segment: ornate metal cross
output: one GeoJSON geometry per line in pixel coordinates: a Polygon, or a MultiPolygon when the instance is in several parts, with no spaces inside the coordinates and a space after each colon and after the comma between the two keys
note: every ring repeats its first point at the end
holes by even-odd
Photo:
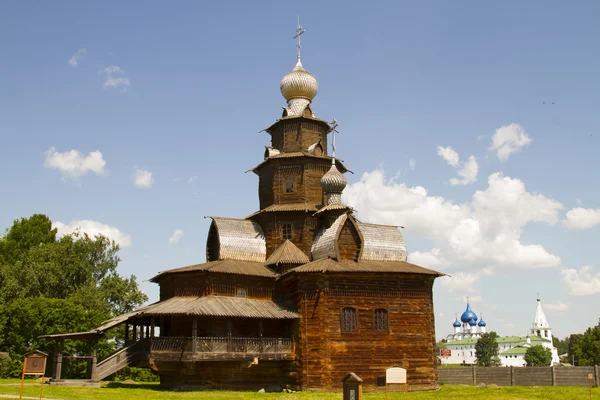
{"type": "Polygon", "coordinates": [[[299,15],[298,18],[298,23],[296,31],[296,35],[292,38],[297,39],[297,60],[300,61],[301,57],[301,40],[300,36],[306,31],[300,26],[299,21],[299,15]]]}
{"type": "Polygon", "coordinates": [[[332,163],[335,163],[335,141],[336,133],[340,132],[336,129],[339,125],[336,119],[334,118],[332,122],[330,124],[330,130],[332,133],[332,163]]]}

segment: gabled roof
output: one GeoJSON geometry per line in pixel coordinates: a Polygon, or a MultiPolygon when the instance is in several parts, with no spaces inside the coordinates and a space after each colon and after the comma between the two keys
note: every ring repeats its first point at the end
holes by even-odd
{"type": "Polygon", "coordinates": [[[523,345],[518,345],[513,348],[500,353],[500,355],[522,355],[526,354],[528,347],[522,346],[523,345]]]}
{"type": "Polygon", "coordinates": [[[335,219],[329,226],[324,226],[317,231],[312,246],[311,251],[313,260],[316,260],[328,257],[338,259],[339,257],[337,246],[337,237],[340,230],[347,218],[347,214],[342,214],[335,219]]]}
{"type": "Polygon", "coordinates": [[[400,230],[395,226],[381,225],[365,223],[356,221],[363,238],[363,247],[360,260],[385,261],[407,261],[407,249],[400,230]]]}
{"type": "Polygon", "coordinates": [[[304,203],[288,203],[284,204],[273,204],[246,217],[247,220],[253,217],[262,213],[277,212],[283,211],[298,212],[316,212],[317,208],[314,204],[304,203]]]}
{"type": "Polygon", "coordinates": [[[310,262],[310,258],[289,240],[286,240],[276,249],[266,261],[266,265],[294,264],[304,264],[310,262]]]}
{"type": "Polygon", "coordinates": [[[186,297],[181,297],[177,296],[144,308],[138,315],[140,317],[158,315],[187,315],[206,316],[252,318],[277,319],[295,319],[299,318],[299,314],[289,310],[269,299],[256,299],[220,296],[186,297]]]}
{"type": "Polygon", "coordinates": [[[150,279],[151,282],[156,282],[168,274],[191,272],[192,271],[206,271],[218,273],[234,274],[251,276],[255,276],[273,278],[277,277],[278,275],[270,269],[266,267],[264,263],[248,261],[228,260],[220,260],[215,261],[162,271],[157,275],[150,279]]]}
{"type": "Polygon", "coordinates": [[[402,261],[361,261],[357,262],[350,260],[335,261],[329,258],[324,258],[300,266],[292,269],[285,273],[284,276],[293,273],[322,273],[326,272],[331,273],[365,272],[390,273],[421,274],[435,276],[442,276],[445,274],[402,261]]]}
{"type": "Polygon", "coordinates": [[[324,212],[335,210],[347,211],[351,212],[355,210],[351,207],[343,204],[332,204],[321,207],[318,211],[317,210],[314,214],[314,215],[318,215],[324,212]]]}
{"type": "Polygon", "coordinates": [[[279,119],[269,127],[262,130],[261,132],[264,131],[270,134],[274,127],[282,121],[297,119],[304,119],[319,123],[320,123],[326,126],[330,129],[331,127],[328,122],[315,117],[312,117],[300,114],[301,115],[290,115],[283,117],[279,119]]]}
{"type": "Polygon", "coordinates": [[[237,219],[217,217],[207,217],[213,219],[207,240],[207,260],[211,261],[220,260],[230,260],[251,261],[264,263],[266,258],[266,245],[265,236],[259,224],[253,221],[245,219],[237,219]],[[217,240],[218,244],[217,248],[208,250],[215,240],[217,240]]]}

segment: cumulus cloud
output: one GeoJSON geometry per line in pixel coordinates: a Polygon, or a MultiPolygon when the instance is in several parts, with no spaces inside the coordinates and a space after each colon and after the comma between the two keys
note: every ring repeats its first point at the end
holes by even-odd
{"type": "Polygon", "coordinates": [[[541,244],[524,244],[520,241],[522,230],[528,223],[539,222],[553,225],[559,221],[558,213],[563,207],[560,203],[542,195],[528,192],[521,180],[505,176],[501,173],[491,174],[488,178],[488,187],[484,190],[475,192],[469,202],[457,204],[441,196],[430,195],[423,186],[408,187],[402,183],[386,180],[383,170],[375,170],[362,176],[360,181],[348,186],[344,193],[344,199],[347,204],[358,210],[360,217],[369,222],[405,226],[407,234],[415,235],[431,240],[434,248],[431,252],[412,252],[411,257],[432,260],[432,266],[444,265],[444,269],[459,266],[536,268],[560,265],[560,257],[550,253],[541,244]]]}
{"type": "Polygon", "coordinates": [[[583,296],[596,294],[600,293],[600,272],[594,274],[591,265],[585,265],[578,270],[574,269],[565,269],[561,271],[562,275],[562,282],[566,285],[569,290],[569,293],[574,296],[583,296]]]}
{"type": "Polygon", "coordinates": [[[94,237],[97,235],[102,235],[114,241],[122,247],[130,247],[132,244],[131,237],[129,234],[121,232],[118,228],[114,227],[92,220],[79,220],[66,224],[61,222],[57,222],[53,225],[58,231],[58,235],[62,236],[70,234],[78,230],[83,233],[87,233],[90,237],[94,237]]]}
{"type": "Polygon", "coordinates": [[[90,152],[87,156],[83,156],[80,152],[74,149],[64,152],[57,152],[55,147],[51,147],[46,153],[46,158],[44,164],[45,168],[52,168],[60,170],[63,178],[68,178],[76,180],[89,172],[93,172],[97,175],[103,175],[106,173],[105,169],[106,163],[101,152],[99,151],[90,152]]]}
{"type": "Polygon", "coordinates": [[[577,207],[570,210],[566,213],[566,219],[563,220],[562,223],[565,228],[576,230],[580,230],[589,229],[594,227],[600,224],[600,209],[588,209],[580,207],[577,207]]]}
{"type": "Polygon", "coordinates": [[[513,123],[512,124],[498,128],[495,132],[492,138],[492,142],[489,148],[489,151],[496,152],[497,157],[503,162],[509,158],[511,154],[520,151],[532,142],[531,138],[523,128],[519,124],[513,123]]]}
{"type": "Polygon", "coordinates": [[[103,85],[105,89],[108,88],[117,88],[121,86],[125,89],[131,85],[130,80],[125,75],[125,71],[118,66],[114,65],[105,68],[101,71],[105,76],[106,78],[103,85]]]}
{"type": "Polygon", "coordinates": [[[144,169],[136,168],[133,175],[133,179],[135,187],[142,188],[150,188],[154,182],[153,174],[149,171],[144,169]]]}
{"type": "Polygon", "coordinates": [[[477,177],[479,168],[476,157],[472,155],[469,158],[467,162],[463,162],[461,167],[459,154],[450,146],[447,147],[437,146],[437,154],[445,160],[448,164],[454,168],[460,168],[457,172],[460,178],[451,178],[449,182],[452,185],[466,185],[475,182],[477,177]]]}
{"type": "Polygon", "coordinates": [[[543,304],[543,308],[549,311],[554,312],[560,313],[563,312],[568,311],[569,308],[567,304],[560,302],[556,302],[558,303],[553,303],[543,304]]]}
{"type": "Polygon", "coordinates": [[[437,150],[437,154],[441,157],[451,166],[455,168],[459,166],[459,154],[450,146],[446,147],[438,146],[437,150]]]}
{"type": "Polygon", "coordinates": [[[77,67],[78,65],[79,60],[84,57],[87,53],[87,52],[86,48],[82,48],[76,51],[70,58],[69,57],[68,64],[72,67],[77,67]]]}
{"type": "Polygon", "coordinates": [[[480,279],[481,275],[476,272],[466,272],[458,271],[460,272],[453,273],[452,276],[446,276],[442,277],[439,281],[441,285],[447,289],[451,293],[455,292],[464,293],[478,293],[475,288],[476,284],[480,279]]]}
{"type": "Polygon", "coordinates": [[[170,245],[177,244],[184,235],[184,231],[180,229],[176,229],[169,239],[168,242],[170,245]]]}

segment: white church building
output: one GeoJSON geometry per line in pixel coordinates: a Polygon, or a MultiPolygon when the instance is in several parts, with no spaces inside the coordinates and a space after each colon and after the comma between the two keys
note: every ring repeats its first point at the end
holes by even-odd
{"type": "MultiPolygon", "coordinates": [[[[559,363],[558,351],[553,345],[551,329],[546,318],[539,298],[538,297],[536,312],[532,328],[527,336],[515,336],[499,337],[497,341],[501,366],[526,366],[524,357],[528,347],[539,344],[552,350],[552,365],[559,363]]],[[[476,342],[486,330],[487,326],[483,318],[478,319],[467,300],[467,306],[459,321],[458,316],[453,324],[454,332],[446,336],[446,345],[449,352],[445,352],[446,356],[440,356],[441,364],[462,364],[471,365],[476,364],[475,347],[476,342]]]]}

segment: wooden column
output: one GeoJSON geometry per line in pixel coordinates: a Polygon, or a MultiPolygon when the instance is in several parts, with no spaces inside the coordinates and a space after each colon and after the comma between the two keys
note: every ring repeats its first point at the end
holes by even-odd
{"type": "Polygon", "coordinates": [[[167,333],[165,329],[165,317],[161,315],[160,318],[159,325],[160,323],[160,335],[161,337],[166,336],[167,333]]]}
{"type": "Polygon", "coordinates": [[[227,321],[228,332],[227,335],[227,350],[228,352],[232,351],[231,345],[232,327],[232,320],[229,318],[227,321]]]}
{"type": "Polygon", "coordinates": [[[555,371],[555,367],[553,366],[551,366],[551,378],[552,386],[556,386],[556,380],[555,371]]]}
{"type": "Polygon", "coordinates": [[[263,319],[259,320],[259,329],[260,345],[259,349],[260,353],[262,353],[264,348],[263,343],[263,319]]]}
{"type": "Polygon", "coordinates": [[[476,377],[476,368],[474,365],[472,368],[472,373],[473,385],[476,385],[477,384],[476,377]]]}
{"type": "Polygon", "coordinates": [[[598,365],[597,364],[594,368],[595,380],[596,386],[600,387],[600,369],[598,365]]]}
{"type": "Polygon", "coordinates": [[[134,342],[137,341],[137,323],[134,323],[133,326],[133,340],[134,342]]]}
{"type": "Polygon", "coordinates": [[[511,382],[511,386],[514,386],[515,384],[514,371],[514,367],[512,366],[510,366],[510,374],[511,382]]]}
{"type": "Polygon", "coordinates": [[[124,340],[126,345],[129,341],[129,323],[125,323],[125,338],[124,340]]]}
{"type": "Polygon", "coordinates": [[[194,318],[192,322],[192,351],[194,358],[197,351],[197,321],[198,323],[197,318],[194,318]]]}
{"type": "Polygon", "coordinates": [[[155,336],[155,318],[153,317],[151,317],[151,321],[150,336],[153,337],[155,336]]]}
{"type": "Polygon", "coordinates": [[[93,381],[97,381],[97,364],[98,344],[98,339],[95,339],[94,341],[92,355],[91,364],[90,379],[93,381]]]}
{"type": "Polygon", "coordinates": [[[53,375],[53,380],[56,381],[61,381],[62,363],[63,357],[62,357],[64,342],[63,338],[57,341],[57,351],[55,357],[55,361],[53,375]]]}

